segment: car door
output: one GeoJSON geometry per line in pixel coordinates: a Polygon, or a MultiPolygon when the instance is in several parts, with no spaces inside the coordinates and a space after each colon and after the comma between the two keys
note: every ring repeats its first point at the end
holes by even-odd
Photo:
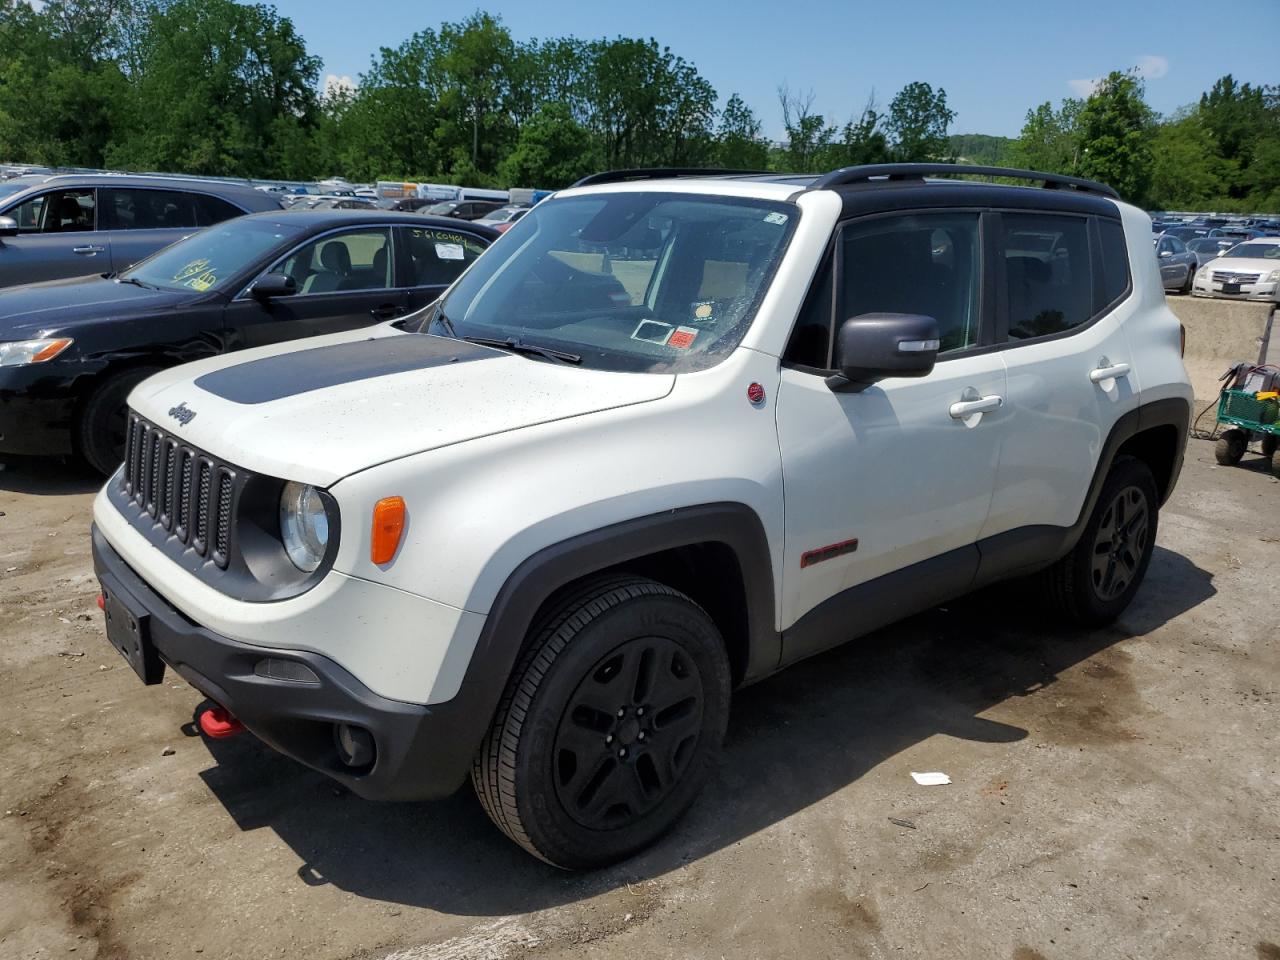
{"type": "Polygon", "coordinates": [[[390,226],[364,225],[332,230],[304,242],[269,267],[264,273],[282,273],[294,278],[297,294],[262,301],[253,295],[252,285],[236,297],[227,307],[227,326],[244,346],[255,346],[369,326],[406,313],[409,302],[409,288],[398,280],[396,258],[390,226]]]}
{"type": "Polygon", "coordinates": [[[1177,239],[1167,236],[1163,236],[1158,239],[1156,251],[1160,269],[1162,284],[1167,289],[1176,289],[1185,280],[1185,272],[1181,263],[1175,258],[1174,244],[1177,239]]]}
{"type": "Polygon", "coordinates": [[[0,215],[12,218],[18,223],[19,234],[0,239],[0,286],[4,286],[111,272],[110,240],[107,235],[98,231],[98,191],[90,187],[68,188],[46,191],[19,201],[0,211],[0,215]]]}
{"type": "Polygon", "coordinates": [[[403,254],[400,261],[407,274],[408,307],[410,311],[419,309],[435,301],[447,288],[488,246],[488,241],[465,230],[401,226],[396,228],[403,254]]]}
{"type": "Polygon", "coordinates": [[[1178,289],[1189,286],[1188,281],[1197,268],[1196,255],[1188,250],[1184,242],[1176,237],[1168,238],[1171,255],[1168,259],[1171,264],[1177,268],[1175,275],[1178,289]]]}
{"type": "MultiPolygon", "coordinates": [[[[785,525],[782,628],[839,606],[850,593],[895,573],[918,571],[916,596],[943,598],[964,591],[977,569],[976,540],[988,514],[1004,428],[1005,369],[1000,353],[980,346],[992,312],[982,296],[981,215],[973,212],[941,212],[871,217],[845,224],[834,243],[830,281],[820,274],[791,339],[781,373],[776,410],[785,503],[785,525]],[[941,337],[940,357],[931,374],[919,379],[889,378],[857,392],[837,392],[830,387],[832,330],[845,318],[879,312],[926,314],[938,321],[941,337]],[[954,405],[971,400],[987,405],[987,411],[965,414],[954,405]]],[[[816,651],[799,639],[783,650],[786,663],[816,651]]]]}
{"type": "MultiPolygon", "coordinates": [[[[1006,544],[1022,538],[1047,548],[1078,520],[1106,437],[1118,419],[1138,405],[1139,387],[1136,365],[1124,331],[1125,319],[1138,308],[1138,298],[1132,296],[1125,237],[1119,220],[1068,213],[1002,213],[995,243],[996,286],[999,295],[996,334],[1008,374],[1006,415],[1009,438],[1002,450],[990,511],[981,538],[1005,537],[1006,544]],[[1052,262],[1041,262],[1033,250],[1048,237],[1055,252],[1052,262]]],[[[992,549],[992,565],[1016,560],[1016,551],[1005,551],[1001,560],[992,549]]],[[[982,578],[1008,573],[984,562],[982,578]]]]}
{"type": "Polygon", "coordinates": [[[160,249],[197,231],[201,227],[195,194],[181,191],[143,187],[108,187],[101,190],[103,220],[111,245],[112,269],[120,273],[160,249]]]}

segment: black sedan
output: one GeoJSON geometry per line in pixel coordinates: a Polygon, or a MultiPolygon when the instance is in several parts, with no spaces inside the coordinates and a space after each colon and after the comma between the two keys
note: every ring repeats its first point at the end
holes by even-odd
{"type": "Polygon", "coordinates": [[[395,318],[430,304],[499,234],[491,228],[450,220],[384,211],[294,211],[258,214],[227,221],[174,244],[123,272],[0,289],[0,458],[6,454],[79,455],[103,473],[112,472],[123,456],[126,398],[135,385],[162,368],[233,350],[346,330],[395,318]]]}

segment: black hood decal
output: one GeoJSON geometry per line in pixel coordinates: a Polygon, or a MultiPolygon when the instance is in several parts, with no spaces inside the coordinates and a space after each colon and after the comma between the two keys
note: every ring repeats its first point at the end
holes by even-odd
{"type": "Polygon", "coordinates": [[[308,392],[375,377],[453,363],[487,359],[502,359],[505,355],[499,351],[453,339],[419,334],[381,337],[290,352],[223,368],[196,378],[195,385],[219,398],[242,404],[265,403],[308,392]]]}

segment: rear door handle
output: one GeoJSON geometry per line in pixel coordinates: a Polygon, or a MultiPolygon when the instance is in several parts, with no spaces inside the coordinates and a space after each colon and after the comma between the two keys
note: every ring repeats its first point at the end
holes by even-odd
{"type": "Polygon", "coordinates": [[[105,247],[97,245],[90,244],[71,248],[73,252],[80,255],[94,255],[105,251],[105,247]]]}
{"type": "Polygon", "coordinates": [[[1004,399],[998,395],[991,395],[958,401],[950,405],[949,414],[953,419],[962,420],[974,415],[993,411],[1001,407],[1004,399]]]}
{"type": "Polygon", "coordinates": [[[400,305],[388,304],[384,304],[374,308],[370,312],[372,317],[379,320],[385,320],[395,316],[398,316],[406,312],[406,308],[400,305]]]}
{"type": "Polygon", "coordinates": [[[1127,377],[1131,368],[1128,363],[1122,363],[1110,364],[1104,357],[1099,366],[1090,372],[1089,378],[1093,383],[1097,384],[1123,377],[1127,377]]]}

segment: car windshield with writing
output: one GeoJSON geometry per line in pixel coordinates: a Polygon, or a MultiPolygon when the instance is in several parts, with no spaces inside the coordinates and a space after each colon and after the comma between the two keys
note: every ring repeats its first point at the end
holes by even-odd
{"type": "Polygon", "coordinates": [[[500,243],[475,263],[429,316],[423,330],[542,347],[578,355],[584,367],[631,372],[685,372],[713,366],[736,347],[744,335],[791,236],[799,211],[793,204],[760,200],[645,192],[560,198],[544,202],[519,220],[500,243]]]}
{"type": "Polygon", "coordinates": [[[1274,259],[1280,260],[1280,243],[1254,243],[1248,242],[1237,245],[1222,256],[1229,258],[1274,259]]]}
{"type": "Polygon", "coordinates": [[[231,280],[253,265],[258,258],[298,233],[298,227],[271,221],[250,219],[229,222],[209,228],[164,249],[121,274],[122,281],[165,290],[202,292],[222,289],[231,280]]]}

